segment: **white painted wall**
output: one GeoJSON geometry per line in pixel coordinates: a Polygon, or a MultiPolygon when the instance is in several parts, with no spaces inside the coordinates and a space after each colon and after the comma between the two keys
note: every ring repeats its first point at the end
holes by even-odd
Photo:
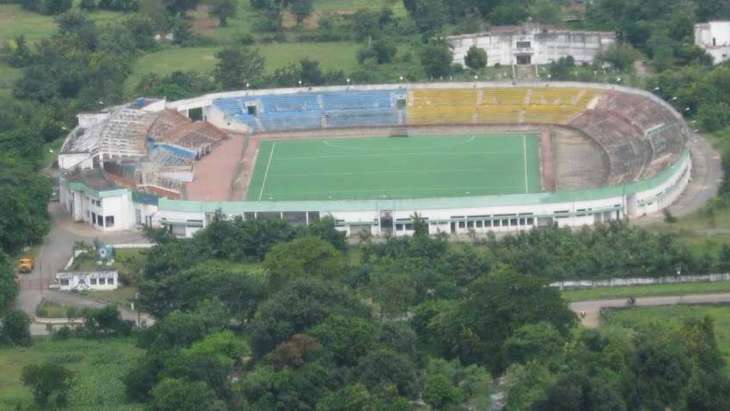
{"type": "Polygon", "coordinates": [[[60,272],[56,274],[56,280],[61,291],[70,291],[74,290],[79,291],[87,290],[108,291],[114,290],[118,288],[118,271],[96,271],[94,272],[60,272]]]}
{"type": "Polygon", "coordinates": [[[545,32],[539,26],[530,28],[507,33],[496,33],[488,32],[446,37],[453,50],[455,63],[464,65],[464,60],[470,48],[474,46],[484,49],[488,56],[488,66],[517,64],[517,54],[531,55],[531,63],[541,65],[555,61],[562,57],[572,56],[579,63],[591,63],[596,54],[616,41],[613,33],[558,30],[552,30],[545,32]],[[518,43],[529,42],[530,48],[517,47],[518,43]]]}
{"type": "Polygon", "coordinates": [[[77,167],[81,169],[93,169],[93,155],[89,153],[72,153],[70,154],[60,154],[58,157],[58,165],[61,170],[71,170],[77,167]]]}
{"type": "Polygon", "coordinates": [[[696,24],[694,30],[695,40],[695,44],[706,51],[713,59],[714,64],[722,63],[730,58],[730,21],[714,21],[712,22],[696,24]]]}

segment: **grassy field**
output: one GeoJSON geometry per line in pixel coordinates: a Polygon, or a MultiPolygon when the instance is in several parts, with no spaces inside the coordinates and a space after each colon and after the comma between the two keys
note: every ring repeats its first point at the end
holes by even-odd
{"type": "Polygon", "coordinates": [[[125,404],[124,387],[121,378],[138,357],[142,354],[141,350],[135,347],[133,339],[106,339],[97,341],[91,340],[73,339],[63,341],[37,340],[31,348],[12,348],[0,349],[0,410],[14,410],[18,405],[27,406],[32,402],[31,392],[19,382],[23,366],[31,364],[39,364],[47,361],[62,365],[72,370],[75,374],[70,397],[69,411],[140,411],[144,409],[141,405],[125,404]]]}
{"type": "MultiPolygon", "coordinates": [[[[51,36],[56,30],[55,16],[47,16],[36,13],[23,10],[19,5],[11,4],[0,4],[0,44],[3,44],[21,34],[25,36],[28,41],[34,41],[51,36]]],[[[115,12],[103,11],[97,11],[91,14],[91,18],[99,25],[122,18],[123,14],[115,12]]]]}
{"type": "Polygon", "coordinates": [[[14,83],[20,76],[20,70],[11,67],[3,63],[0,63],[0,97],[10,97],[12,93],[12,88],[14,83]]]}
{"type": "MultiPolygon", "coordinates": [[[[265,59],[265,69],[269,74],[276,69],[298,61],[306,57],[319,61],[323,69],[328,70],[340,69],[349,71],[357,67],[356,52],[358,44],[351,42],[334,42],[330,43],[274,43],[261,46],[257,46],[265,59]]],[[[126,80],[126,90],[132,90],[143,76],[152,73],[163,75],[178,71],[212,72],[217,60],[214,54],[221,48],[215,47],[193,47],[189,48],[170,48],[142,56],[135,63],[132,75],[126,80]]]]}
{"type": "Polygon", "coordinates": [[[78,317],[81,310],[77,310],[77,309],[70,306],[55,303],[44,300],[43,299],[41,303],[36,309],[36,316],[44,318],[61,318],[78,317]]]}
{"type": "MultiPolygon", "coordinates": [[[[235,17],[231,18],[226,26],[218,26],[218,21],[209,17],[206,7],[200,7],[189,15],[195,20],[193,25],[197,33],[220,44],[232,43],[243,34],[254,32],[256,20],[263,18],[258,12],[251,7],[250,0],[238,0],[237,12],[235,17]]],[[[405,16],[407,12],[401,0],[314,0],[314,11],[311,17],[304,22],[309,29],[316,28],[318,19],[324,16],[351,14],[361,9],[378,10],[389,6],[396,16],[405,16]]],[[[297,26],[294,31],[301,30],[297,26]]],[[[290,15],[289,20],[294,19],[290,15]]]]}
{"type": "Polygon", "coordinates": [[[397,196],[408,198],[500,194],[535,192],[540,190],[538,143],[536,136],[423,136],[407,138],[378,137],[357,139],[324,139],[293,141],[262,142],[248,193],[248,200],[290,200],[367,199],[390,198],[397,196]]]}
{"type": "Polygon", "coordinates": [[[122,306],[129,308],[130,301],[133,301],[138,290],[136,287],[122,287],[111,291],[85,291],[81,292],[81,295],[92,299],[122,306]]]}
{"type": "Polygon", "coordinates": [[[704,282],[700,283],[669,284],[625,287],[595,288],[567,291],[563,291],[562,295],[565,300],[571,302],[603,299],[626,298],[630,296],[639,297],[670,296],[679,295],[719,293],[730,292],[730,282],[717,282],[715,283],[704,282]]]}
{"type": "MultiPolygon", "coordinates": [[[[715,330],[720,350],[726,361],[730,363],[730,305],[705,305],[701,306],[679,305],[663,307],[645,307],[610,311],[607,318],[608,323],[627,326],[632,328],[646,326],[650,324],[660,324],[667,327],[680,327],[683,321],[687,319],[701,319],[709,315],[715,322],[715,330]]],[[[730,367],[725,369],[730,372],[730,367]]]]}

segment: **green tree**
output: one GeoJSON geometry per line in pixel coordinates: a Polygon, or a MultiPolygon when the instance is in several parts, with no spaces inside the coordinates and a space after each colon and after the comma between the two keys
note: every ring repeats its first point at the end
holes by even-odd
{"type": "Polygon", "coordinates": [[[330,316],[336,314],[368,318],[369,310],[348,292],[336,284],[323,282],[319,280],[310,278],[303,278],[291,281],[259,307],[255,318],[251,324],[251,347],[255,357],[261,358],[279,344],[285,341],[294,334],[304,332],[320,323],[330,316]]]}
{"type": "Polygon", "coordinates": [[[216,89],[216,85],[211,77],[200,73],[191,71],[189,72],[176,71],[163,77],[156,73],[151,73],[142,77],[136,88],[138,94],[153,97],[166,98],[170,100],[178,100],[192,97],[210,92],[216,89]]]}
{"type": "Polygon", "coordinates": [[[247,85],[254,85],[259,83],[263,74],[264,66],[264,59],[260,54],[258,50],[246,47],[227,47],[216,53],[217,63],[214,72],[214,76],[224,89],[239,89],[247,87],[247,85]]]}
{"type": "Polygon", "coordinates": [[[196,8],[200,1],[201,0],[163,0],[163,4],[170,14],[181,16],[185,16],[187,12],[196,8]]]}
{"type": "Polygon", "coordinates": [[[505,342],[504,349],[507,362],[512,363],[525,363],[532,360],[543,361],[558,357],[561,353],[563,346],[566,343],[566,339],[551,323],[542,322],[534,324],[527,324],[516,330],[505,342]]]}
{"type": "Polygon", "coordinates": [[[550,75],[550,79],[554,81],[561,81],[570,80],[574,78],[575,76],[573,72],[575,68],[575,60],[571,55],[566,57],[560,57],[557,61],[550,63],[549,68],[550,75]]]}
{"type": "Polygon", "coordinates": [[[361,358],[356,368],[359,380],[371,390],[383,389],[389,385],[395,386],[399,394],[412,399],[418,392],[417,374],[415,364],[405,356],[388,350],[372,350],[365,356],[361,358]]]}
{"type": "Polygon", "coordinates": [[[323,397],[317,404],[316,411],[374,411],[373,404],[373,399],[366,387],[358,383],[346,386],[336,391],[330,392],[323,397]]]}
{"type": "Polygon", "coordinates": [[[423,35],[424,38],[430,38],[443,27],[446,22],[447,11],[443,0],[411,0],[411,5],[407,8],[418,29],[423,35]]]}
{"type": "Polygon", "coordinates": [[[535,0],[529,4],[528,13],[532,20],[538,23],[550,25],[558,25],[562,23],[563,19],[562,20],[561,2],[553,0],[535,0]]]}
{"type": "Polygon", "coordinates": [[[359,358],[368,352],[372,347],[375,341],[376,335],[376,330],[373,324],[369,321],[365,319],[357,317],[347,317],[340,315],[332,315],[323,322],[312,329],[309,333],[313,336],[322,344],[323,348],[332,353],[335,361],[340,366],[354,366],[359,358]]]}
{"type": "Polygon", "coordinates": [[[221,401],[217,399],[213,391],[205,382],[199,381],[192,382],[184,380],[167,378],[163,380],[154,387],[152,391],[152,396],[151,409],[155,411],[222,411],[226,409],[225,404],[221,401]]]}
{"type": "Polygon", "coordinates": [[[595,60],[598,63],[607,63],[609,64],[618,70],[624,72],[631,70],[635,61],[640,58],[640,53],[634,48],[630,44],[617,42],[608,46],[605,50],[603,50],[596,55],[595,60]]]}
{"type": "Polygon", "coordinates": [[[0,340],[4,340],[14,345],[25,346],[30,346],[32,342],[31,338],[30,327],[31,321],[28,315],[21,311],[17,310],[13,310],[4,315],[0,329],[0,340]]]}
{"type": "Polygon", "coordinates": [[[269,282],[275,290],[286,282],[298,278],[311,277],[330,280],[340,277],[345,269],[345,261],[343,255],[329,243],[316,237],[303,237],[287,243],[276,244],[267,255],[263,264],[269,274],[269,282]]]}
{"type": "Polygon", "coordinates": [[[674,408],[678,406],[691,375],[691,366],[689,354],[685,345],[679,340],[678,336],[657,327],[642,330],[635,340],[636,347],[631,362],[631,368],[636,376],[636,389],[640,394],[643,406],[647,409],[653,409],[674,408]]]}
{"type": "Polygon", "coordinates": [[[211,5],[213,6],[209,9],[209,13],[212,17],[216,17],[219,21],[220,26],[227,27],[228,19],[236,16],[237,8],[237,3],[232,0],[217,0],[211,5]]]}
{"type": "Polygon", "coordinates": [[[500,371],[510,364],[504,353],[504,344],[514,331],[527,324],[542,322],[550,323],[563,335],[574,325],[575,317],[561,297],[557,290],[545,286],[545,282],[535,277],[517,274],[510,269],[505,268],[477,280],[470,286],[465,301],[453,304],[431,319],[429,328],[447,356],[459,357],[464,364],[476,363],[488,365],[492,370],[500,371]]]}
{"type": "Polygon", "coordinates": [[[469,49],[464,59],[466,66],[471,69],[476,71],[484,68],[487,64],[487,54],[485,49],[475,46],[469,47],[469,49]]]}
{"type": "Polygon", "coordinates": [[[383,38],[373,42],[372,47],[374,51],[377,63],[380,64],[384,64],[391,63],[397,52],[397,48],[395,43],[391,40],[383,38]]]}
{"type": "Polygon", "coordinates": [[[719,102],[712,104],[704,104],[700,106],[697,116],[697,120],[702,128],[707,131],[712,132],[720,130],[730,125],[730,104],[723,102],[719,102]]]}
{"type": "Polygon", "coordinates": [[[505,375],[506,409],[510,411],[529,411],[534,403],[539,403],[547,400],[547,388],[553,385],[556,379],[545,366],[535,362],[530,362],[526,364],[519,364],[509,367],[505,375]]]}
{"type": "Polygon", "coordinates": [[[599,378],[590,378],[574,371],[563,376],[553,385],[548,389],[546,399],[538,402],[530,409],[536,411],[626,411],[627,407],[620,393],[615,390],[611,385],[599,378]]]}
{"type": "Polygon", "coordinates": [[[131,325],[127,322],[123,320],[115,305],[110,305],[100,309],[86,309],[84,312],[84,324],[83,329],[86,334],[94,338],[98,338],[104,336],[121,336],[128,335],[131,331],[131,325]]]}
{"type": "Polygon", "coordinates": [[[7,255],[2,252],[0,248],[0,314],[4,313],[9,306],[11,305],[18,293],[18,286],[15,281],[15,267],[10,261],[7,255]]]}
{"type": "Polygon", "coordinates": [[[336,221],[330,216],[326,216],[316,221],[310,222],[308,226],[308,231],[310,235],[321,239],[328,242],[337,249],[341,251],[346,251],[347,247],[346,236],[346,232],[342,231],[336,229],[336,221]]]}
{"type": "Polygon", "coordinates": [[[30,387],[36,404],[43,409],[55,409],[64,407],[68,401],[68,393],[71,387],[72,373],[64,367],[54,364],[47,363],[40,365],[29,365],[24,367],[22,371],[21,381],[26,386],[30,387]]]}
{"type": "Polygon", "coordinates": [[[296,16],[297,22],[300,23],[309,15],[311,14],[314,8],[313,4],[313,0],[291,0],[291,5],[290,5],[292,13],[296,16]]]}
{"type": "Polygon", "coordinates": [[[450,48],[445,42],[435,41],[423,47],[420,52],[420,57],[421,63],[427,75],[433,78],[446,77],[450,72],[453,59],[453,54],[450,48]]]}

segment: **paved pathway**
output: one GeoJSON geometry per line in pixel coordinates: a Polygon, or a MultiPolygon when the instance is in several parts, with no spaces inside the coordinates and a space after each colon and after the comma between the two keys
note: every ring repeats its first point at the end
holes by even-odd
{"type": "MultiPolygon", "coordinates": [[[[681,304],[713,304],[730,303],[730,293],[722,293],[718,294],[704,294],[677,296],[647,297],[637,298],[635,304],[638,307],[665,306],[681,304]]],[[[607,308],[618,308],[627,307],[627,298],[612,299],[585,301],[571,303],[569,308],[577,314],[585,313],[585,315],[581,320],[582,325],[591,328],[597,328],[600,324],[600,310],[607,308]]]]}
{"type": "MultiPolygon", "coordinates": [[[[690,147],[693,169],[690,182],[687,188],[680,197],[669,209],[675,217],[683,217],[698,211],[714,197],[716,196],[723,178],[722,162],[720,154],[707,139],[694,133],[690,140],[690,147]]],[[[632,221],[641,225],[662,222],[664,218],[662,213],[656,213],[649,216],[639,218],[632,221]]]]}
{"type": "MultiPolygon", "coordinates": [[[[74,242],[83,240],[90,241],[96,238],[111,244],[136,243],[146,241],[140,232],[102,233],[85,224],[73,222],[68,214],[64,212],[58,203],[51,203],[48,208],[52,218],[51,232],[46,237],[36,258],[36,263],[33,272],[20,275],[20,290],[16,303],[16,307],[22,310],[33,318],[36,308],[44,298],[54,302],[81,307],[104,307],[102,303],[85,298],[77,294],[49,290],[48,286],[54,281],[56,273],[64,268],[71,254],[74,242]]],[[[123,319],[136,319],[136,314],[126,309],[120,309],[123,319]]],[[[34,325],[31,330],[37,335],[44,335],[46,327],[34,325]]]]}

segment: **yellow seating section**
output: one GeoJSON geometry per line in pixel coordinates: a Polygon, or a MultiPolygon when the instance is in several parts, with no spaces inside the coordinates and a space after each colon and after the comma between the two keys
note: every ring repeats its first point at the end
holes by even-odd
{"type": "Polygon", "coordinates": [[[539,87],[533,88],[525,87],[509,88],[470,89],[413,90],[410,95],[408,111],[408,123],[416,125],[452,124],[499,124],[522,123],[543,123],[566,124],[575,116],[586,109],[589,103],[600,91],[579,88],[539,87]]]}

